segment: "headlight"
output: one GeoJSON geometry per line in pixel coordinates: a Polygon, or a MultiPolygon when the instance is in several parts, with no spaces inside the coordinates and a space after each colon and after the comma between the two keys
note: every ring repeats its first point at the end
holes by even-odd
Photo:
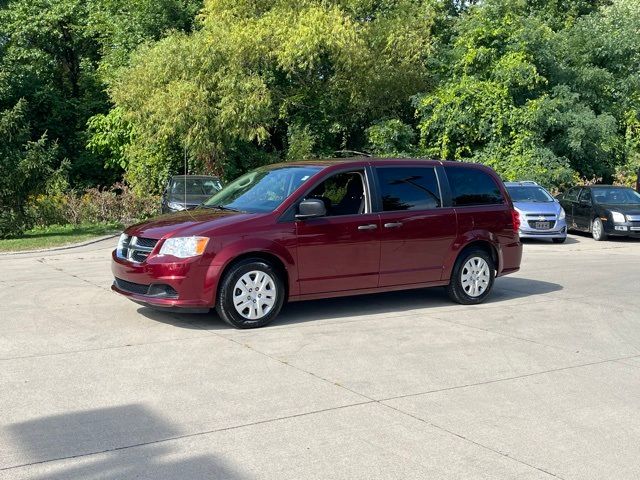
{"type": "Polygon", "coordinates": [[[560,220],[564,220],[566,216],[565,210],[562,207],[560,210],[559,218],[560,220]]]}
{"type": "Polygon", "coordinates": [[[202,255],[205,249],[209,239],[205,237],[191,236],[193,237],[180,237],[168,238],[163,244],[158,255],[171,255],[180,258],[187,258],[202,255]]]}
{"type": "Polygon", "coordinates": [[[625,215],[619,212],[612,211],[611,213],[612,219],[614,223],[625,223],[626,221],[625,215]]]}
{"type": "Polygon", "coordinates": [[[126,233],[122,233],[119,238],[117,246],[117,252],[119,256],[121,256],[123,248],[124,248],[124,244],[128,241],[129,237],[126,233]]]}
{"type": "Polygon", "coordinates": [[[185,206],[182,204],[174,202],[169,202],[167,205],[169,209],[178,211],[185,210],[185,206]]]}

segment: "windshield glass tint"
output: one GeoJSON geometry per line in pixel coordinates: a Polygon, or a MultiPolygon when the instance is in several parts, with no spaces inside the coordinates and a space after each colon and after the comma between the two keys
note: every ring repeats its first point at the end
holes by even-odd
{"type": "Polygon", "coordinates": [[[633,205],[640,205],[640,194],[629,188],[617,187],[613,187],[609,188],[592,188],[592,195],[595,202],[602,204],[615,204],[622,205],[626,204],[633,205]]]}
{"type": "Polygon", "coordinates": [[[305,181],[310,177],[322,169],[318,167],[295,167],[291,166],[272,169],[263,168],[255,170],[240,177],[228,185],[204,203],[204,207],[217,207],[250,212],[269,212],[275,209],[305,181]]]}
{"type": "Polygon", "coordinates": [[[173,181],[171,188],[171,192],[173,196],[186,195],[212,195],[219,191],[222,188],[220,183],[217,179],[187,178],[180,178],[173,181]]]}
{"type": "Polygon", "coordinates": [[[530,202],[539,203],[554,202],[553,198],[542,188],[538,186],[508,186],[507,189],[511,197],[513,202],[530,202]]]}

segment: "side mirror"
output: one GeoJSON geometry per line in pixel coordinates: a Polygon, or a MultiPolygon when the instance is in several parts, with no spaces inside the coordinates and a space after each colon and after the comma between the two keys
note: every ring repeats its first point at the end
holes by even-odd
{"type": "Polygon", "coordinates": [[[304,199],[298,206],[298,212],[295,216],[296,219],[301,220],[320,217],[326,216],[326,207],[323,201],[318,199],[304,199]]]}

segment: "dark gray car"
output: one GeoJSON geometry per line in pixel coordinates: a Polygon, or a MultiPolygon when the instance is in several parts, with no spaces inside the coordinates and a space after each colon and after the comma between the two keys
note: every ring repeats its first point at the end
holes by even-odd
{"type": "Polygon", "coordinates": [[[193,175],[178,175],[170,178],[166,188],[162,196],[162,212],[166,213],[192,209],[196,207],[222,189],[222,185],[219,178],[215,176],[193,175]]]}

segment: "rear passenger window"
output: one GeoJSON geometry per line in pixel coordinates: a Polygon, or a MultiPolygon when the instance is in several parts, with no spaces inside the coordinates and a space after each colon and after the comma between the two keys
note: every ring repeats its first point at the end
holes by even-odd
{"type": "Polygon", "coordinates": [[[377,168],[384,211],[419,210],[436,208],[441,206],[441,200],[436,176],[434,168],[428,167],[381,167],[377,168]]]}
{"type": "Polygon", "coordinates": [[[490,175],[483,171],[475,168],[453,167],[445,167],[452,194],[453,206],[489,205],[505,203],[500,190],[494,179],[490,175]]]}

